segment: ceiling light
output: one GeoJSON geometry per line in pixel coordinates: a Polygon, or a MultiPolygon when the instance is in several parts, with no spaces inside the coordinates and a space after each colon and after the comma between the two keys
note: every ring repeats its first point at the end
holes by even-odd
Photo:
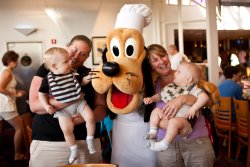
{"type": "Polygon", "coordinates": [[[15,28],[15,30],[26,36],[27,36],[35,32],[36,30],[37,32],[37,28],[15,28]]]}

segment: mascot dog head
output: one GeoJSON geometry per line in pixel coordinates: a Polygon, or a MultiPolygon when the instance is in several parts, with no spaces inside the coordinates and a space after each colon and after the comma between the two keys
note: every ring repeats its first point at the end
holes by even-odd
{"type": "MultiPolygon", "coordinates": [[[[126,5],[123,7],[118,15],[116,24],[116,28],[110,32],[107,36],[106,44],[107,46],[106,52],[103,54],[106,61],[95,69],[96,73],[92,82],[94,89],[99,93],[103,93],[107,92],[107,105],[111,111],[117,114],[126,114],[131,112],[138,108],[141,105],[143,96],[153,96],[153,87],[150,69],[150,66],[147,60],[145,47],[144,46],[144,40],[141,33],[141,24],[144,28],[144,26],[149,23],[145,20],[145,16],[141,16],[138,12],[144,12],[147,16],[151,14],[151,10],[145,5],[139,4],[135,7],[135,3],[131,9],[131,5],[126,5]],[[133,22],[130,17],[131,13],[129,12],[133,12],[132,17],[137,16],[140,18],[134,21],[136,25],[135,27],[131,26],[131,22],[133,22]],[[133,7],[137,11],[130,11],[133,7]],[[141,23],[138,29],[138,22],[141,23]],[[144,21],[140,21],[141,18],[144,21]],[[128,25],[124,24],[128,22],[128,25]]],[[[145,120],[148,120],[149,114],[150,116],[150,111],[145,111],[145,120]]],[[[151,111],[152,106],[147,106],[151,111]]]]}

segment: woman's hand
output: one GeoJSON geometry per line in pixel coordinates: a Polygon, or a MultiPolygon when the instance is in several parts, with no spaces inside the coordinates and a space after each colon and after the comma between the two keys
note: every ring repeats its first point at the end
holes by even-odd
{"type": "Polygon", "coordinates": [[[193,105],[197,100],[197,98],[191,95],[181,95],[177,97],[167,103],[162,110],[163,111],[165,116],[169,118],[171,118],[175,116],[178,111],[184,104],[192,106],[190,105],[193,105]]]}
{"type": "Polygon", "coordinates": [[[164,106],[162,110],[163,114],[163,117],[165,117],[165,116],[169,118],[175,117],[176,114],[178,110],[182,107],[183,103],[182,104],[182,99],[177,97],[177,98],[174,99],[170,101],[164,106]]]}
{"type": "Polygon", "coordinates": [[[79,114],[76,114],[72,116],[73,121],[74,125],[78,125],[84,122],[84,121],[83,117],[79,114]]]}
{"type": "Polygon", "coordinates": [[[53,115],[56,111],[53,106],[49,105],[46,105],[45,108],[47,112],[51,115],[53,115]]]}

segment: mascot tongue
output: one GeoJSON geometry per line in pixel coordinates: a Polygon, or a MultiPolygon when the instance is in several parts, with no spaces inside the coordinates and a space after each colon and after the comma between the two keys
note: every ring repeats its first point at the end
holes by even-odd
{"type": "Polygon", "coordinates": [[[126,107],[131,101],[133,97],[133,95],[126,94],[120,91],[115,87],[113,87],[112,90],[111,102],[113,103],[114,107],[119,108],[121,109],[126,107]]]}

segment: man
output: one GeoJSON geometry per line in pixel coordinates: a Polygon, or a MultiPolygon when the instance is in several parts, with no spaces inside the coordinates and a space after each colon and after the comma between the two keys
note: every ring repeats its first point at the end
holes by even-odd
{"type": "MultiPolygon", "coordinates": [[[[225,66],[224,72],[225,80],[218,86],[221,98],[222,97],[230,97],[238,99],[242,99],[243,92],[242,87],[239,83],[241,80],[242,73],[239,67],[233,66],[227,66],[226,68],[225,66]]],[[[232,120],[235,120],[236,116],[235,117],[234,106],[232,102],[232,120]]]]}

